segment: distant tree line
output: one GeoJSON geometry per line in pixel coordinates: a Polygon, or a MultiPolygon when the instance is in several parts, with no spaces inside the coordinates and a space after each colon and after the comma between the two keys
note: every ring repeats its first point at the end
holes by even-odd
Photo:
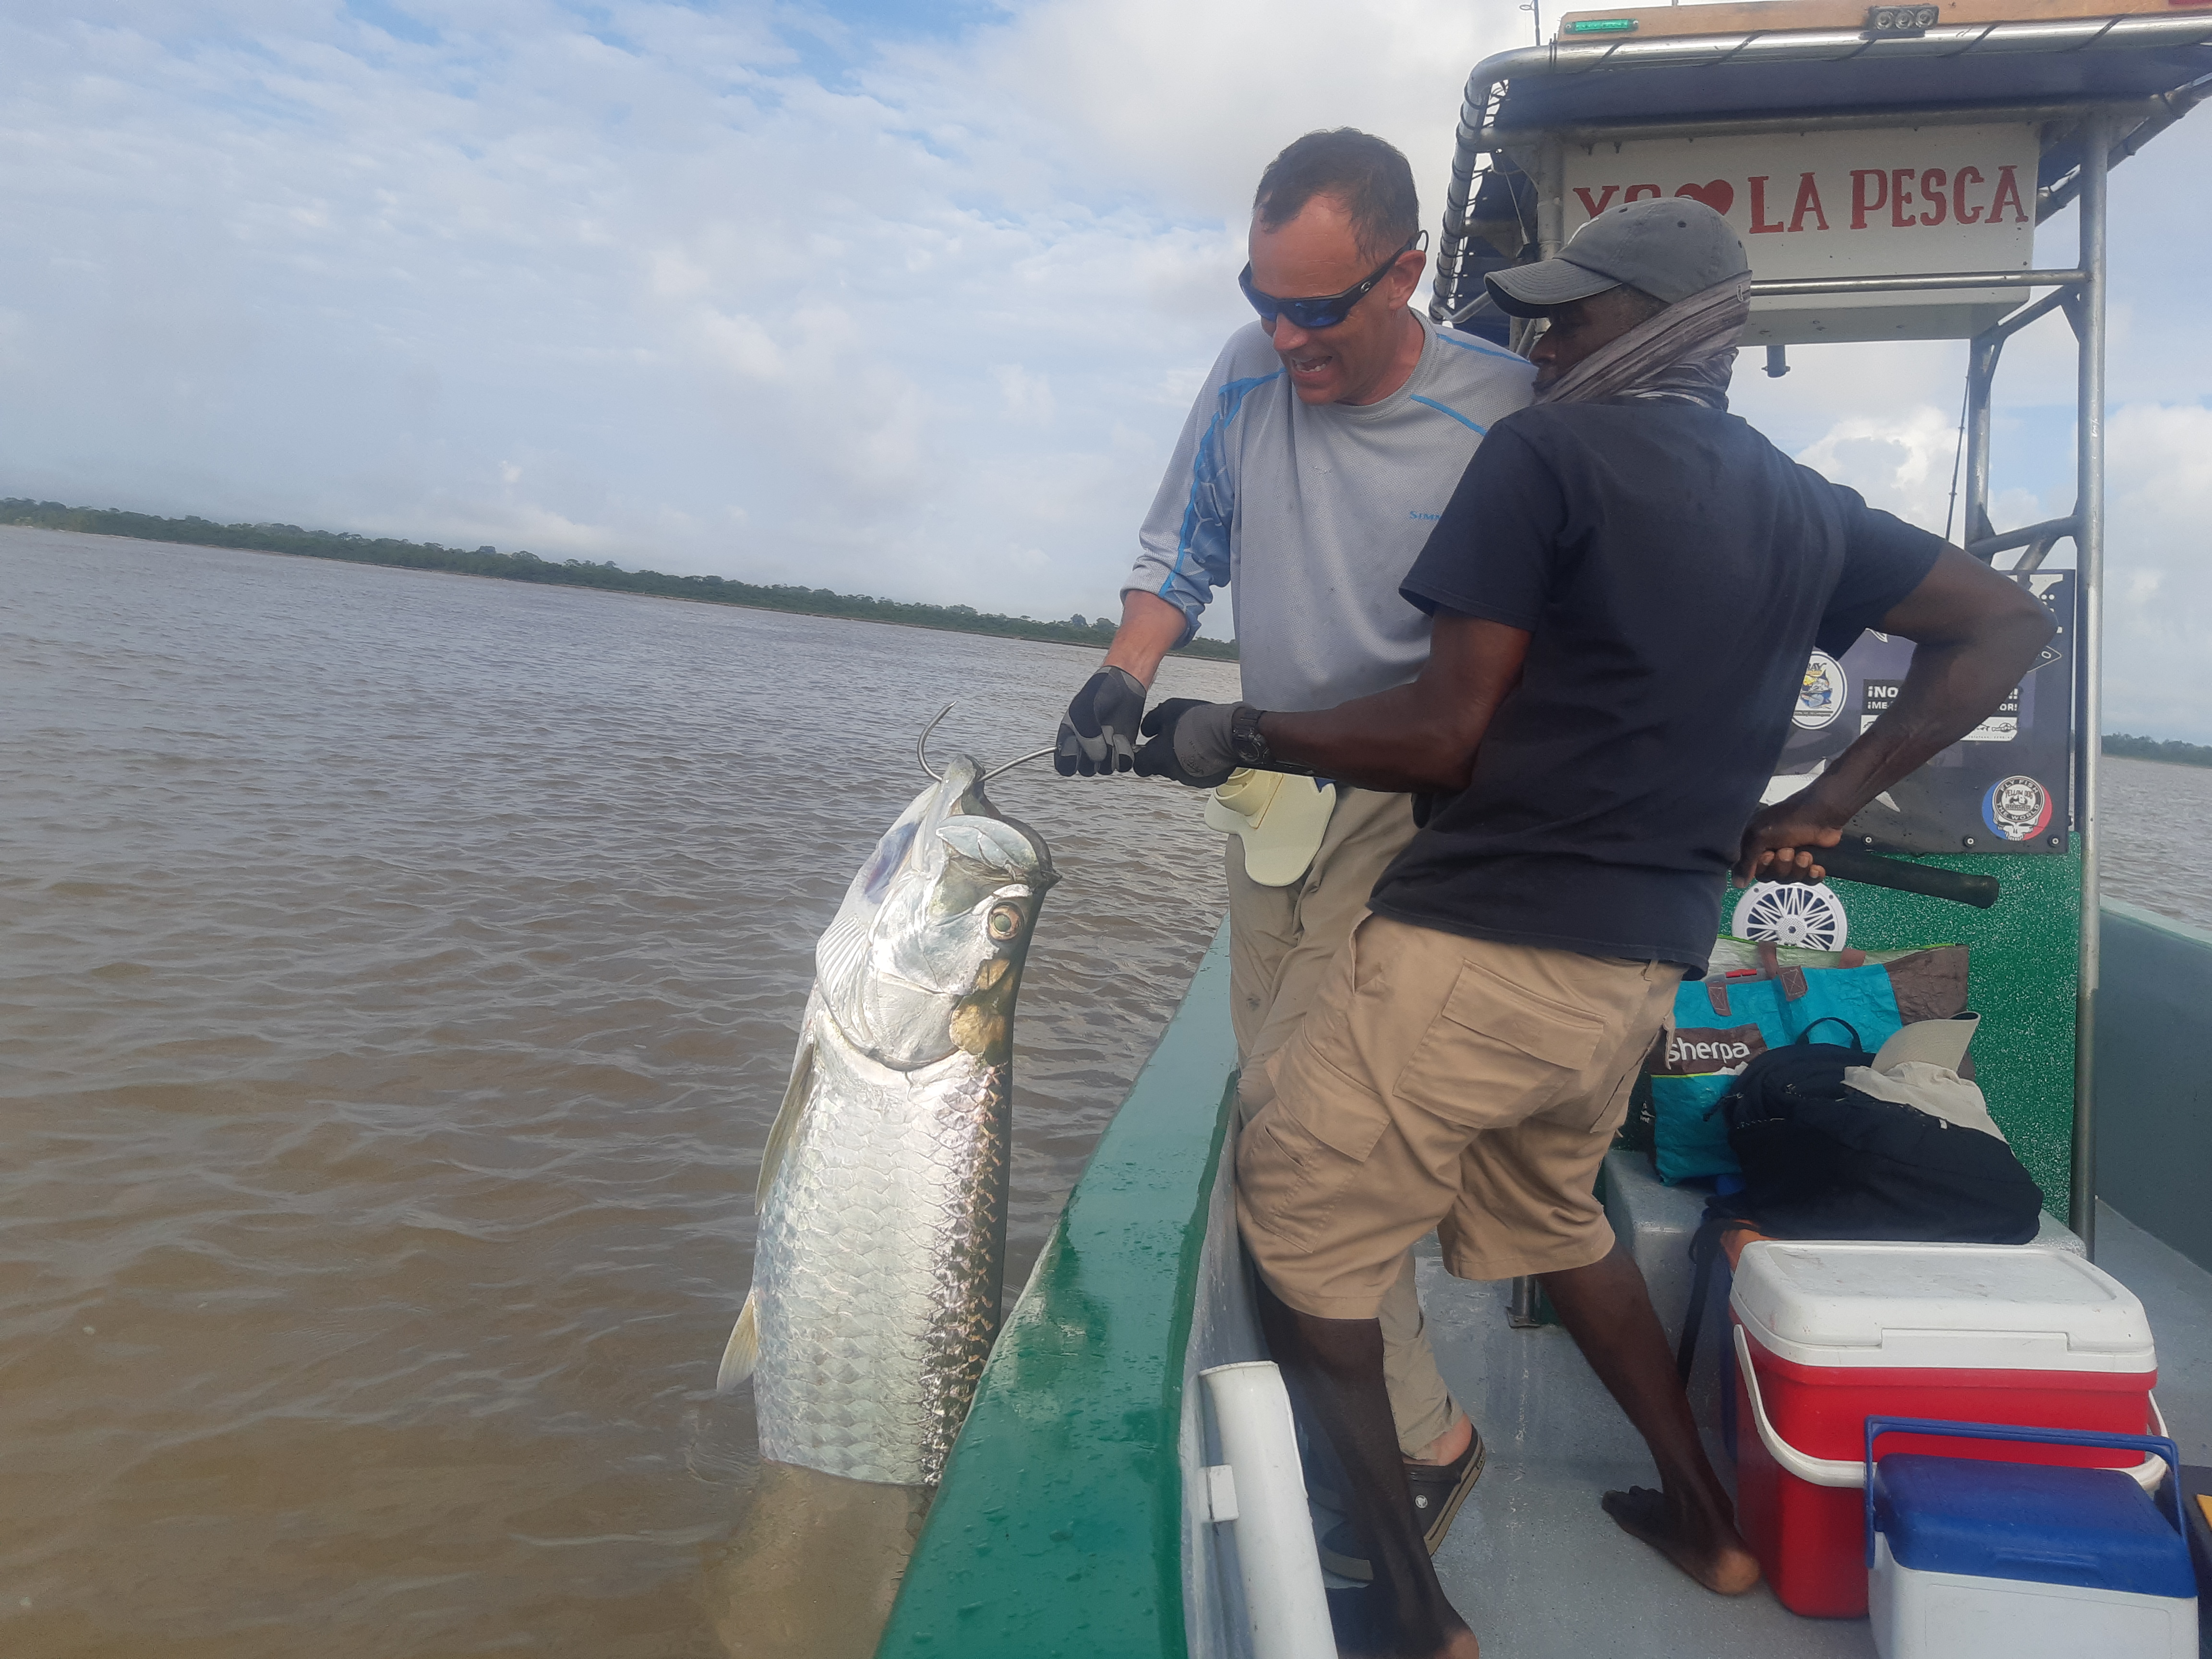
{"type": "Polygon", "coordinates": [[[2174,740],[2160,740],[2124,733],[2107,733],[2103,738],[2103,751],[2109,755],[2203,766],[2212,766],[2212,747],[2174,740]]]}
{"type": "MultiPolygon", "coordinates": [[[[1111,640],[1114,623],[1077,615],[1059,623],[981,612],[969,606],[916,604],[783,584],[761,585],[714,576],[675,576],[648,569],[627,570],[611,562],[543,559],[526,550],[504,554],[488,545],[472,550],[270,523],[220,525],[198,517],[173,519],[112,509],[80,508],[21,498],[0,498],[0,524],[258,551],[678,598],[792,613],[866,620],[948,631],[1102,647],[1111,640]]],[[[1234,661],[1236,644],[1198,637],[1182,648],[1183,654],[1234,661]]]]}

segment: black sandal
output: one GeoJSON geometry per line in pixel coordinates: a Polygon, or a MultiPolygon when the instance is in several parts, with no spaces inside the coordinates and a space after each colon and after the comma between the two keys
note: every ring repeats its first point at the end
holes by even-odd
{"type": "Polygon", "coordinates": [[[1425,1543],[1431,1557],[1437,1553],[1460,1510],[1484,1470],[1487,1453],[1479,1431],[1474,1431],[1467,1450],[1455,1462],[1446,1465],[1407,1464],[1407,1476],[1417,1520],[1423,1525],[1425,1543]]]}
{"type": "MultiPolygon", "coordinates": [[[[1486,1450],[1479,1431],[1474,1430],[1468,1448],[1452,1464],[1440,1465],[1407,1463],[1405,1467],[1411,1503],[1428,1553],[1434,1556],[1486,1466],[1486,1450]]],[[[1332,1528],[1318,1540],[1321,1565],[1328,1572],[1360,1583],[1372,1583],[1373,1569],[1355,1525],[1348,1517],[1332,1528]]],[[[1335,1493],[1315,1490],[1316,1501],[1341,1513],[1343,1505],[1335,1493]]]]}

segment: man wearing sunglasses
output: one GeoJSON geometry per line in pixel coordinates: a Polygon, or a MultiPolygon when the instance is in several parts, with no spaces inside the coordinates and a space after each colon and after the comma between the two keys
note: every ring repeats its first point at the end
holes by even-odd
{"type": "MultiPolygon", "coordinates": [[[[1264,708],[1316,711],[1413,681],[1429,654],[1431,619],[1398,591],[1486,429],[1528,402],[1532,370],[1523,360],[1475,337],[1437,329],[1409,305],[1425,264],[1413,179],[1402,155],[1371,135],[1341,129],[1299,137],[1266,169],[1257,190],[1241,289],[1259,317],[1231,337],[1200,390],[1139,538],[1142,552],[1123,589],[1124,615],[1103,668],[1078,692],[1059,728],[1056,765],[1064,776],[1129,771],[1148,687],[1164,653],[1190,636],[1214,592],[1229,586],[1246,699],[1264,708]]],[[[1249,1115],[1266,1103],[1264,1066],[1312,1002],[1325,969],[1364,910],[1372,885],[1414,832],[1409,797],[1340,784],[1312,863],[1287,885],[1263,885],[1248,875],[1242,838],[1227,839],[1234,1017],[1249,1115]]],[[[1391,1401],[1419,1529],[1434,1549],[1481,1468],[1482,1443],[1445,1389],[1423,1334],[1410,1258],[1382,1314],[1391,1401]]],[[[1349,1539],[1324,1540],[1327,1565],[1358,1578],[1369,1570],[1349,1539]]]]}

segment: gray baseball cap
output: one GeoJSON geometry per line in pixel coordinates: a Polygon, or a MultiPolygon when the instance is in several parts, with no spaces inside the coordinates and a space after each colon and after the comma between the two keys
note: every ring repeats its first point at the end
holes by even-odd
{"type": "Polygon", "coordinates": [[[1609,209],[1583,224],[1553,258],[1534,264],[1502,268],[1486,277],[1486,289],[1500,308],[1516,316],[1532,317],[1620,285],[1632,286],[1671,305],[1750,269],[1741,242],[1720,214],[1697,199],[1647,198],[1609,209]]]}

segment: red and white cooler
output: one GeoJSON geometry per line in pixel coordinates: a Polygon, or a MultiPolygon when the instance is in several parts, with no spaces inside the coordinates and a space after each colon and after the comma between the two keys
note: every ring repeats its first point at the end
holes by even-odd
{"type": "MultiPolygon", "coordinates": [[[[1766,1241],[1748,1244],[1735,1271],[1730,1302],[1736,1364],[1738,1523],[1783,1604],[1802,1615],[1850,1617],[1867,1613],[1864,1423],[1869,1416],[1919,1418],[2125,1434],[2166,1433],[2149,1395],[2156,1378],[2154,1342],[2142,1304],[2127,1288],[2081,1257],[2031,1246],[1766,1241]]],[[[2101,1468],[2128,1463],[2124,1455],[2077,1447],[1986,1444],[1899,1434],[1884,1441],[1886,1449],[2101,1468]]],[[[2158,1484],[2166,1465],[2154,1456],[2129,1469],[2148,1489],[2158,1484]]]]}

